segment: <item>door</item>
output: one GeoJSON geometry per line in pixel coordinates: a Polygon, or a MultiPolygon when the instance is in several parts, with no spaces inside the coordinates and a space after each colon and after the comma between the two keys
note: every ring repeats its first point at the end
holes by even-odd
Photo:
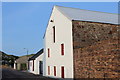
{"type": "Polygon", "coordinates": [[[17,63],[15,63],[15,69],[17,69],[17,63]]]}
{"type": "Polygon", "coordinates": [[[39,64],[39,74],[41,74],[42,76],[43,72],[43,61],[40,61],[39,64]]]}

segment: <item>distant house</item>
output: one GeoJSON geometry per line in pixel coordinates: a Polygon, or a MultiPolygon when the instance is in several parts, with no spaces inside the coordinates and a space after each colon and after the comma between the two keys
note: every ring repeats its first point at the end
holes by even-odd
{"type": "Polygon", "coordinates": [[[41,74],[42,76],[43,72],[43,49],[42,49],[34,55],[30,58],[29,58],[28,62],[29,60],[29,72],[36,74],[41,74]]]}
{"type": "Polygon", "coordinates": [[[118,47],[119,45],[118,40],[120,40],[120,37],[118,37],[118,33],[120,33],[120,26],[118,26],[118,15],[116,14],[100,12],[87,10],[57,6],[54,6],[50,19],[48,23],[44,37],[44,55],[45,60],[44,67],[44,76],[46,76],[58,78],[120,78],[119,72],[120,74],[120,69],[118,64],[120,64],[119,58],[120,50],[118,47]]]}
{"type": "Polygon", "coordinates": [[[21,57],[16,60],[15,61],[14,65],[14,69],[21,70],[28,70],[28,59],[32,56],[23,56],[21,57]]]}

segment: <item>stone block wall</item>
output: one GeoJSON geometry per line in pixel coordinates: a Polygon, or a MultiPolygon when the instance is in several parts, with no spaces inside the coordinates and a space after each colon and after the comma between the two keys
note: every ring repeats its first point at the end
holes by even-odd
{"type": "Polygon", "coordinates": [[[73,45],[74,67],[74,77],[77,78],[120,78],[120,53],[119,36],[120,29],[118,25],[108,24],[101,23],[89,22],[77,21],[73,21],[73,45]]]}

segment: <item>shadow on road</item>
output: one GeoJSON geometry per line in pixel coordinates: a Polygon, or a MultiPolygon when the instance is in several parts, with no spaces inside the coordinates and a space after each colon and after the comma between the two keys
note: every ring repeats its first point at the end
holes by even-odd
{"type": "Polygon", "coordinates": [[[18,71],[13,69],[7,68],[3,68],[2,71],[2,80],[57,80],[55,79],[54,79],[46,77],[40,75],[36,75],[26,72],[18,71]]]}

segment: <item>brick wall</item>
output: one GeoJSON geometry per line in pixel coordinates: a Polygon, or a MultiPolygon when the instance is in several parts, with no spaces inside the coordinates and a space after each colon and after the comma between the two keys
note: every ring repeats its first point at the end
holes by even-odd
{"type": "Polygon", "coordinates": [[[119,43],[118,34],[120,30],[118,25],[107,24],[91,22],[73,21],[73,48],[74,54],[73,52],[74,58],[74,77],[77,78],[120,78],[120,48],[119,43]]]}

